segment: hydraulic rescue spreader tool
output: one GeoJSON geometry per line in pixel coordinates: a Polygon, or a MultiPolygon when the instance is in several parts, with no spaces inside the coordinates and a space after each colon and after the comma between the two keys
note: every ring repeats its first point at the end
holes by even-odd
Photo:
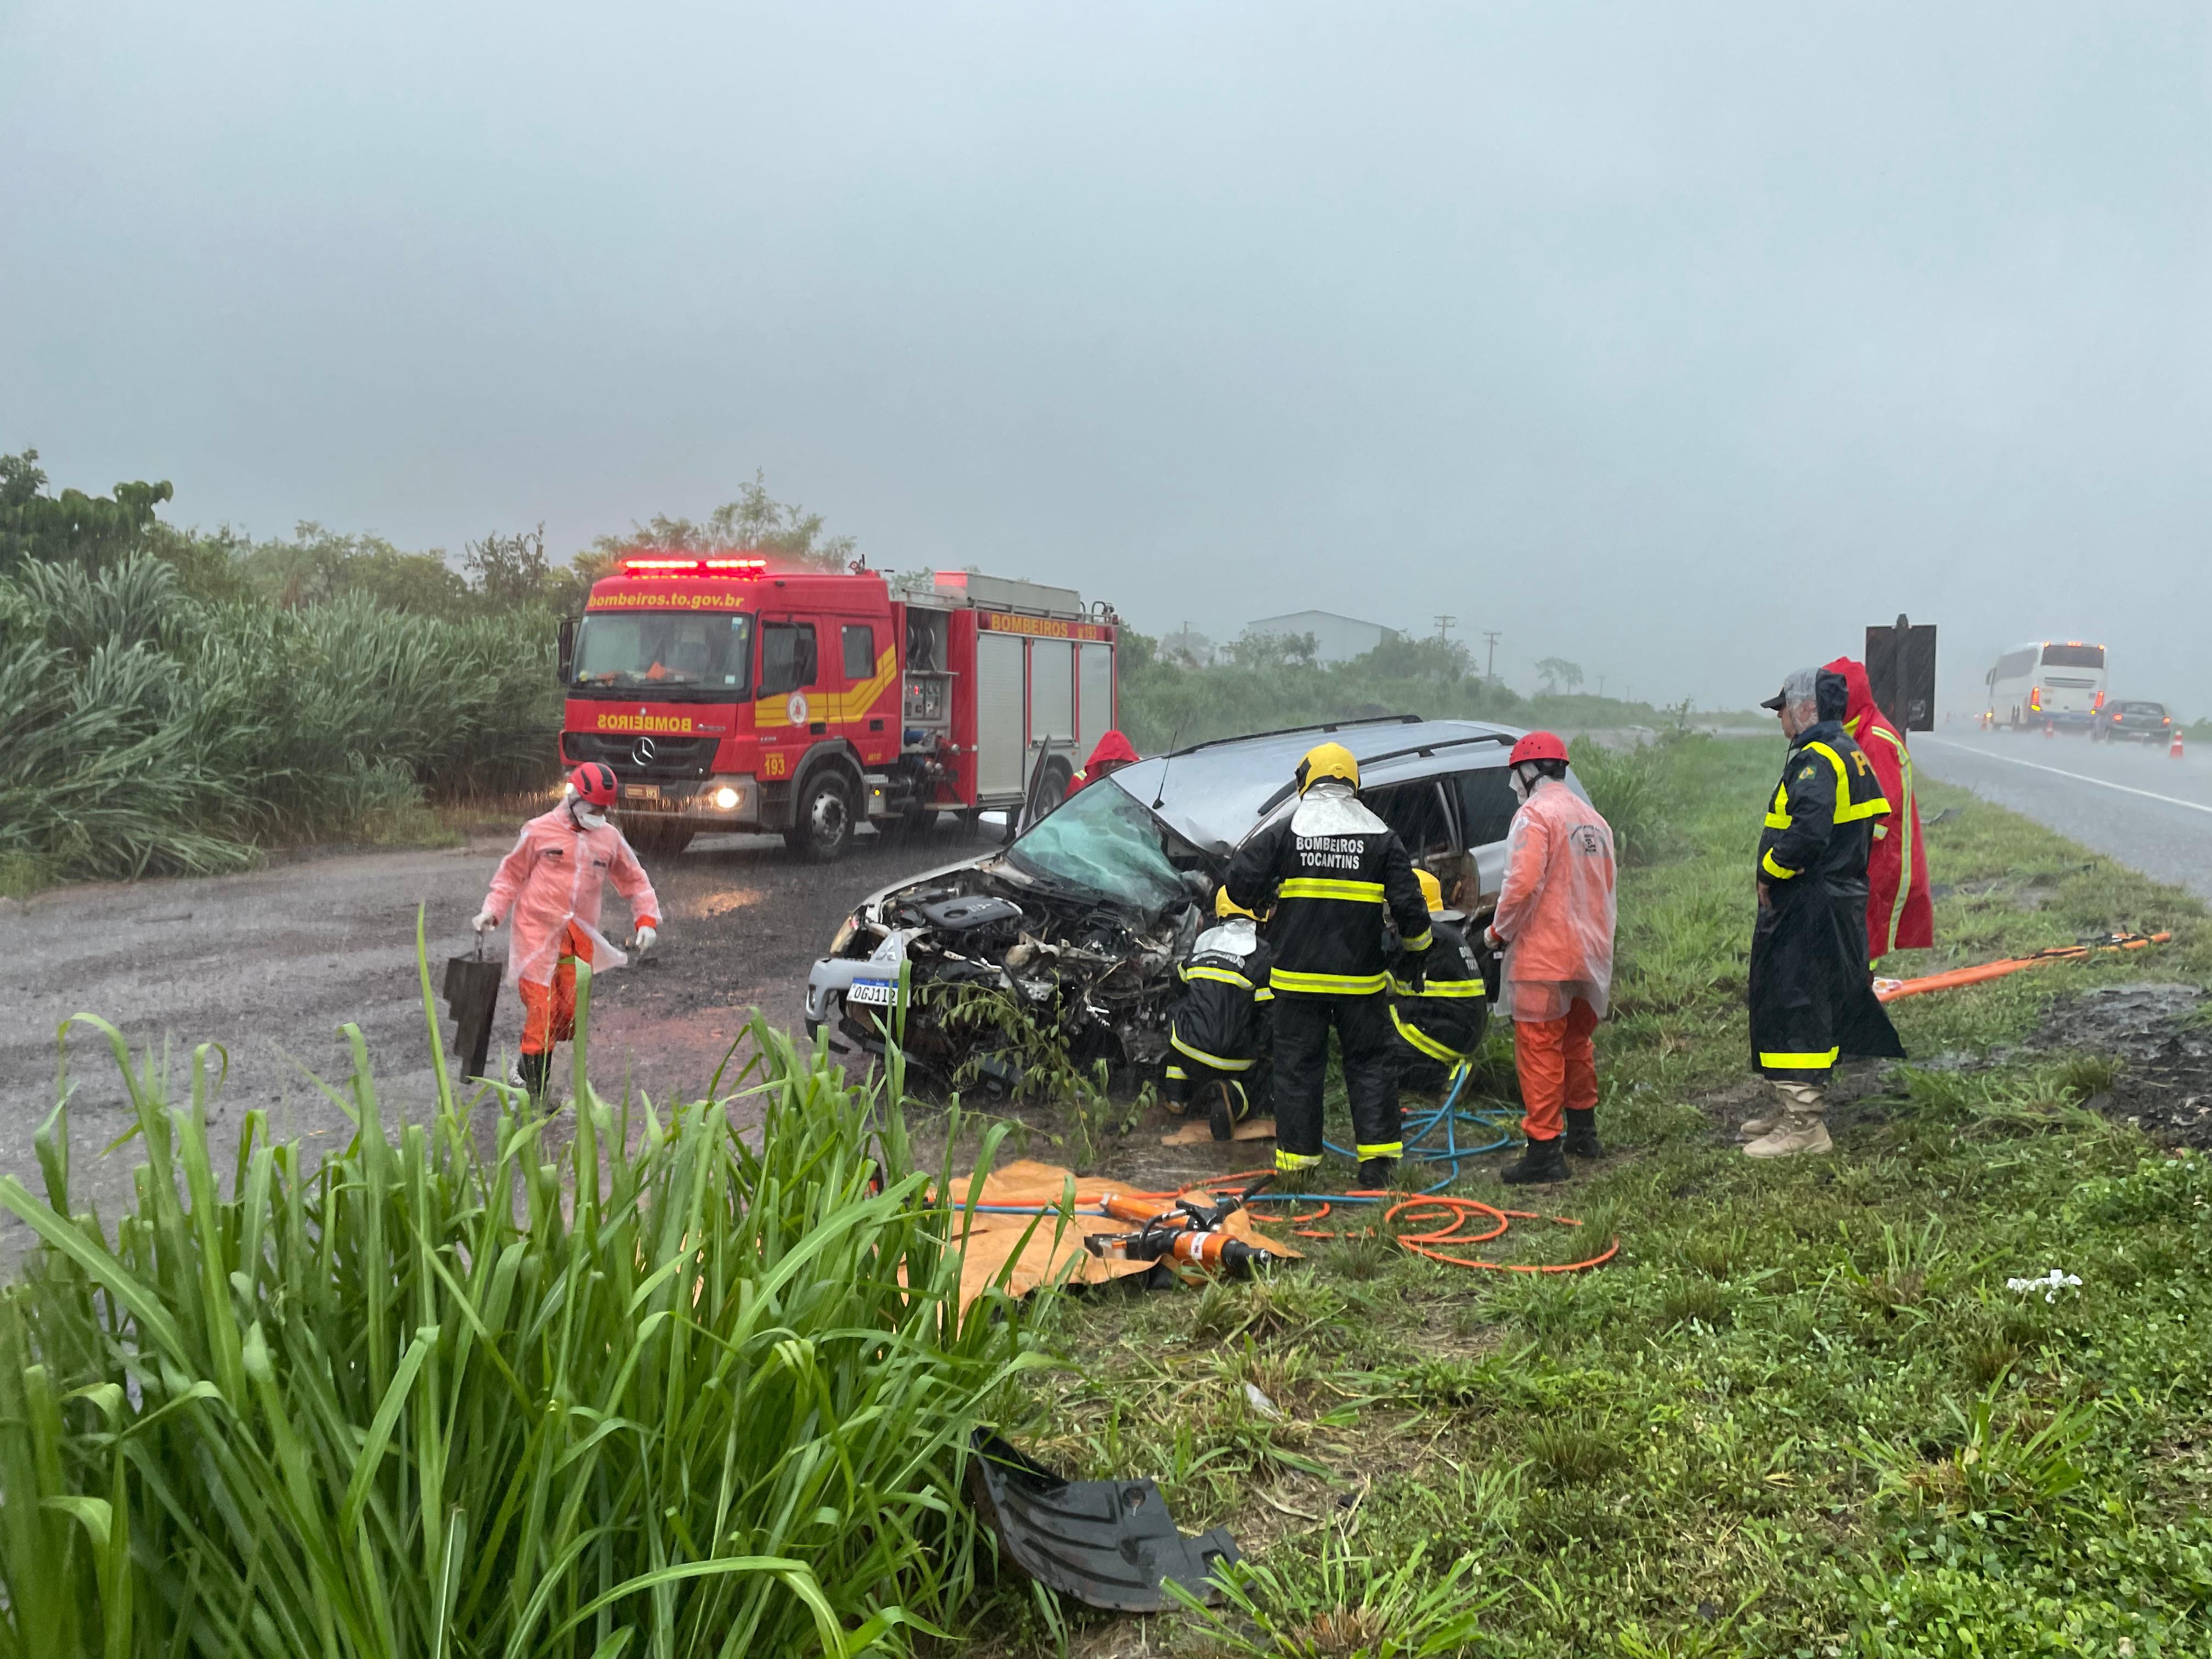
{"type": "Polygon", "coordinates": [[[1221,1231],[1229,1216],[1243,1206],[1274,1179],[1272,1172],[1264,1174],[1250,1186],[1210,1206],[1178,1196],[1170,1209],[1162,1211],[1159,1197],[1109,1193],[1101,1202],[1106,1213],[1117,1218],[1141,1223],[1137,1231],[1124,1234],[1091,1234],[1085,1237],[1085,1249],[1102,1259],[1156,1261],[1165,1260],[1211,1268],[1242,1268],[1267,1257],[1267,1251],[1221,1231]]]}

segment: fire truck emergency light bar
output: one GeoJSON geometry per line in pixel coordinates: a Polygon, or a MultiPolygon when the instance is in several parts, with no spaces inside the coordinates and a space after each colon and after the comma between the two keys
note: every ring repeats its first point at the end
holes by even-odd
{"type": "Polygon", "coordinates": [[[652,556],[624,558],[621,562],[625,572],[647,572],[664,574],[714,574],[752,577],[764,576],[767,572],[767,560],[760,558],[711,558],[652,556]]]}

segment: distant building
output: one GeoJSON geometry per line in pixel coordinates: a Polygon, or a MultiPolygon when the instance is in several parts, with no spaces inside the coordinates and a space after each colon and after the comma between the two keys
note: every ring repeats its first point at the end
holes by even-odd
{"type": "Polygon", "coordinates": [[[1366,653],[1387,641],[1399,636],[1399,630],[1332,612],[1311,610],[1261,619],[1248,623],[1245,631],[1249,635],[1312,635],[1317,643],[1316,659],[1324,664],[1342,662],[1366,653]]]}

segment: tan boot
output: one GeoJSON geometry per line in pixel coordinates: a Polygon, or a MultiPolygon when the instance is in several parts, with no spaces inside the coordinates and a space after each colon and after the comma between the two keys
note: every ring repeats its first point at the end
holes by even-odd
{"type": "Polygon", "coordinates": [[[1739,1141],[1747,1141],[1763,1137],[1779,1127],[1783,1120],[1781,1113],[1770,1116],[1757,1117],[1746,1120],[1739,1127],[1736,1133],[1739,1141]]]}
{"type": "Polygon", "coordinates": [[[1747,1156],[1773,1158],[1830,1152],[1833,1146],[1824,1126],[1825,1095],[1821,1087],[1811,1084],[1775,1081],[1771,1085],[1783,1110],[1766,1118],[1747,1122],[1742,1127],[1748,1141],[1744,1149],[1747,1156]]]}
{"type": "Polygon", "coordinates": [[[1793,1112],[1785,1115],[1779,1127],[1742,1148],[1747,1156],[1759,1159],[1829,1152],[1833,1146],[1820,1115],[1793,1112]]]}

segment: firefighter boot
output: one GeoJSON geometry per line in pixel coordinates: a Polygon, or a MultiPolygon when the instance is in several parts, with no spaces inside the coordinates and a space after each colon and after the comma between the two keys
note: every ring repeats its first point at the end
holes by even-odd
{"type": "Polygon", "coordinates": [[[1362,1160],[1358,1164],[1358,1177],[1360,1188],[1364,1190],[1383,1190],[1391,1187],[1397,1174],[1399,1160],[1392,1158],[1376,1157],[1362,1160]]]}
{"type": "Polygon", "coordinates": [[[1833,1148],[1824,1122],[1825,1097],[1820,1086],[1807,1084],[1778,1083],[1774,1085],[1784,1108],[1778,1120],[1768,1132],[1743,1147],[1747,1156],[1765,1158],[1826,1153],[1833,1148]]]}
{"type": "Polygon", "coordinates": [[[1565,1110],[1566,1125],[1564,1138],[1564,1152],[1570,1156],[1590,1159],[1601,1159],[1606,1155],[1595,1127],[1595,1108],[1576,1109],[1568,1107],[1565,1110]]]}
{"type": "Polygon", "coordinates": [[[1782,1126],[1793,1101],[1798,1098],[1791,1091],[1809,1090],[1801,1103],[1810,1103],[1816,1108],[1821,1098],[1820,1091],[1812,1085],[1789,1085],[1770,1080],[1768,1087],[1776,1095],[1778,1109],[1771,1110],[1768,1115],[1746,1119],[1736,1130],[1738,1140],[1747,1142],[1768,1135],[1782,1126]]]}
{"type": "Polygon", "coordinates": [[[1529,1139],[1521,1158],[1501,1170],[1499,1177],[1508,1184],[1546,1184],[1566,1181],[1570,1177],[1564,1156],[1565,1136],[1544,1139],[1529,1139]]]}
{"type": "Polygon", "coordinates": [[[524,1054],[519,1056],[507,1080],[511,1085],[526,1090],[532,1102],[544,1099],[549,1087],[552,1060],[551,1051],[540,1054],[524,1054]]]}

